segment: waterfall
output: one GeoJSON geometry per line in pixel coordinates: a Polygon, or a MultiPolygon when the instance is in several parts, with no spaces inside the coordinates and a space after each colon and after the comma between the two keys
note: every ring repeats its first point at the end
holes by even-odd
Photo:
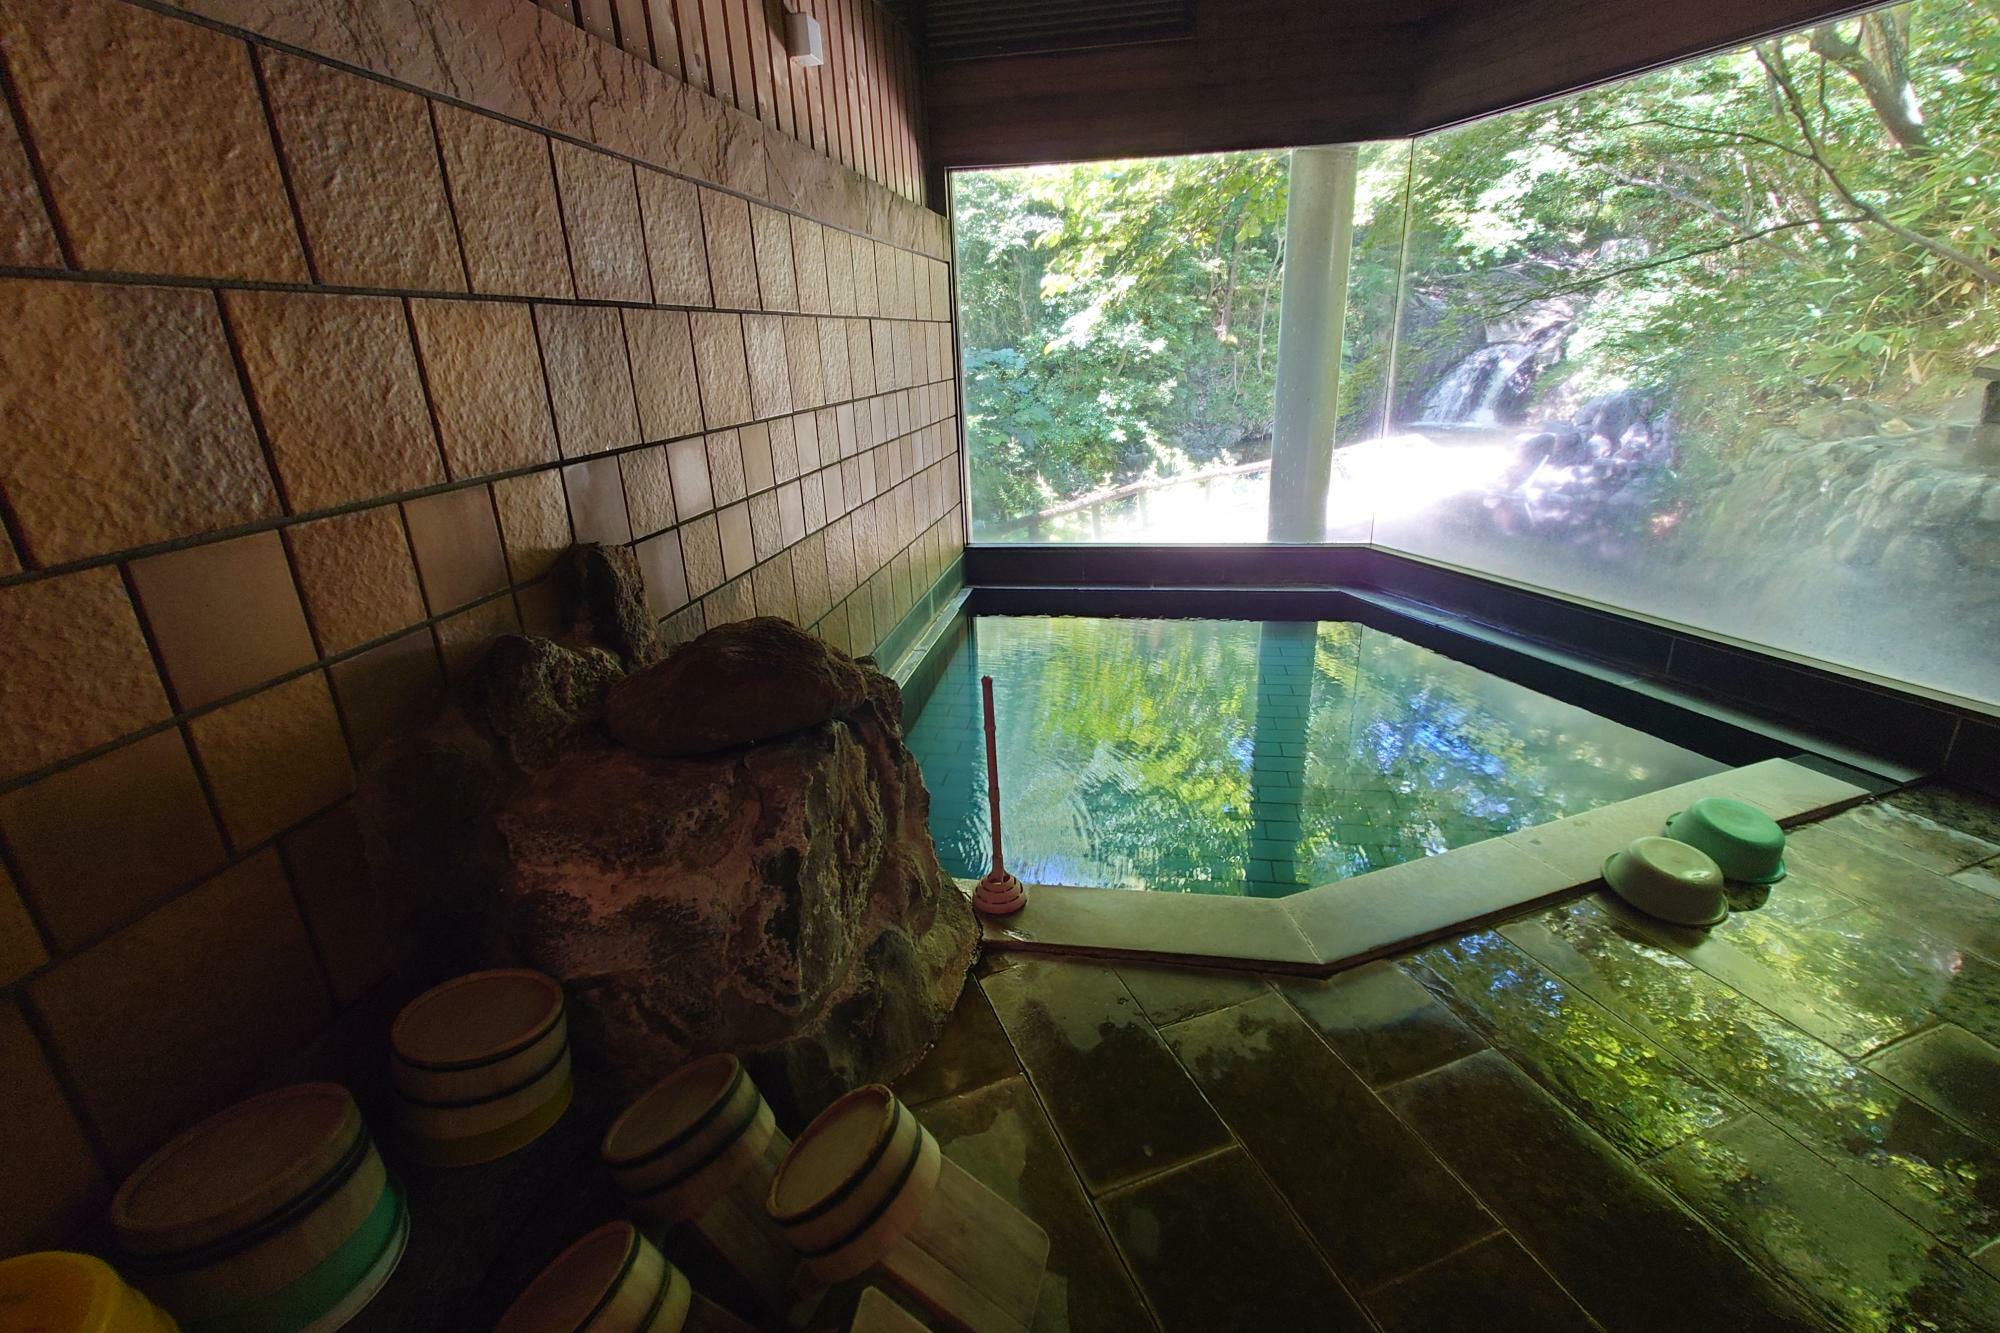
{"type": "Polygon", "coordinates": [[[1499,426],[1501,411],[1525,396],[1538,372],[1536,362],[1566,331],[1567,321],[1555,321],[1535,329],[1518,339],[1497,341],[1482,346],[1453,366],[1424,397],[1416,424],[1443,426],[1499,426]]]}

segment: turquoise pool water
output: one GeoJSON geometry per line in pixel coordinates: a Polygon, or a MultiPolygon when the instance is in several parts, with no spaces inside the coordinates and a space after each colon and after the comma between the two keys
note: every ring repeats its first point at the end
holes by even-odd
{"type": "Polygon", "coordinates": [[[1720,771],[1726,765],[1389,635],[1354,623],[993,616],[973,618],[907,736],[932,794],[932,830],[947,871],[974,879],[986,871],[990,849],[979,699],[980,675],[994,677],[1008,868],[1029,882],[1275,897],[1422,857],[1720,771]]]}

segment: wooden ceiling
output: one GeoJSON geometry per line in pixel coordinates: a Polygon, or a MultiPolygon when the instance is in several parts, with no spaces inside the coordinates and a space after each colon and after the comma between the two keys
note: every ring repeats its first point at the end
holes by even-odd
{"type": "Polygon", "coordinates": [[[945,168],[1286,146],[1403,137],[1865,7],[1852,0],[1313,0],[898,0],[887,0],[923,50],[930,163],[945,168]]]}

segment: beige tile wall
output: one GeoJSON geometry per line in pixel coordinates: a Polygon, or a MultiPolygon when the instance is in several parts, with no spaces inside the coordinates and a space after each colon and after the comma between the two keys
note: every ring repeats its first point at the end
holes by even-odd
{"type": "Polygon", "coordinates": [[[384,739],[421,722],[494,633],[553,628],[550,558],[574,538],[631,544],[669,637],[751,614],[784,615],[857,652],[869,650],[945,570],[962,544],[944,223],[530,3],[445,0],[417,9],[383,0],[201,0],[190,19],[120,0],[0,0],[0,421],[0,1085],[0,1252],[59,1238],[98,1208],[122,1171],[365,994],[389,959],[398,912],[368,885],[349,805],[358,767],[384,739]]]}

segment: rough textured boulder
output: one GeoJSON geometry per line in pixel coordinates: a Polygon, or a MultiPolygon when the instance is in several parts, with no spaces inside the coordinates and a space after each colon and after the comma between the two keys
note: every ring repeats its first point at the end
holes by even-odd
{"type": "Polygon", "coordinates": [[[617,659],[603,649],[587,645],[565,645],[543,639],[508,634],[497,638],[469,675],[462,690],[463,706],[470,721],[503,748],[513,762],[524,769],[546,768],[591,725],[602,717],[606,693],[624,676],[617,659]]]}
{"type": "Polygon", "coordinates": [[[978,933],[965,898],[938,865],[927,827],[928,794],[893,725],[870,703],[855,715],[722,758],[672,759],[611,745],[573,751],[502,804],[494,816],[505,874],[500,886],[512,936],[526,943],[529,962],[571,982],[574,1030],[636,1083],[648,1082],[693,1055],[726,1049],[750,1056],[768,1096],[808,1114],[850,1086],[903,1072],[929,1047],[963,982],[978,933]]]}
{"type": "Polygon", "coordinates": [[[500,640],[462,692],[460,707],[430,731],[378,751],[359,801],[374,857],[404,884],[429,929],[423,953],[435,970],[514,964],[537,967],[565,981],[579,1057],[633,1092],[698,1054],[729,1050],[744,1057],[773,1105],[795,1126],[849,1087],[906,1073],[935,1040],[961,989],[979,934],[966,896],[939,866],[928,828],[928,792],[900,733],[900,693],[889,678],[780,622],[724,627],[683,646],[663,668],[624,678],[605,652],[541,640],[500,640]],[[654,755],[620,742],[614,733],[673,732],[660,721],[728,712],[732,750],[695,756],[654,755]],[[734,672],[761,672],[766,707],[734,672]],[[600,694],[624,724],[597,726],[600,694]],[[810,721],[771,735],[770,717],[810,721]]]}
{"type": "Polygon", "coordinates": [[[802,731],[854,710],[867,696],[862,669],[851,659],[786,620],[764,617],[723,625],[696,638],[661,663],[624,679],[612,689],[607,704],[607,725],[618,742],[650,754],[669,757],[709,754],[802,731]]]}
{"type": "Polygon", "coordinates": [[[614,654],[627,670],[637,670],[659,661],[665,651],[656,620],[647,605],[635,555],[629,548],[581,543],[568,548],[555,562],[554,579],[572,638],[594,643],[614,654]]]}

